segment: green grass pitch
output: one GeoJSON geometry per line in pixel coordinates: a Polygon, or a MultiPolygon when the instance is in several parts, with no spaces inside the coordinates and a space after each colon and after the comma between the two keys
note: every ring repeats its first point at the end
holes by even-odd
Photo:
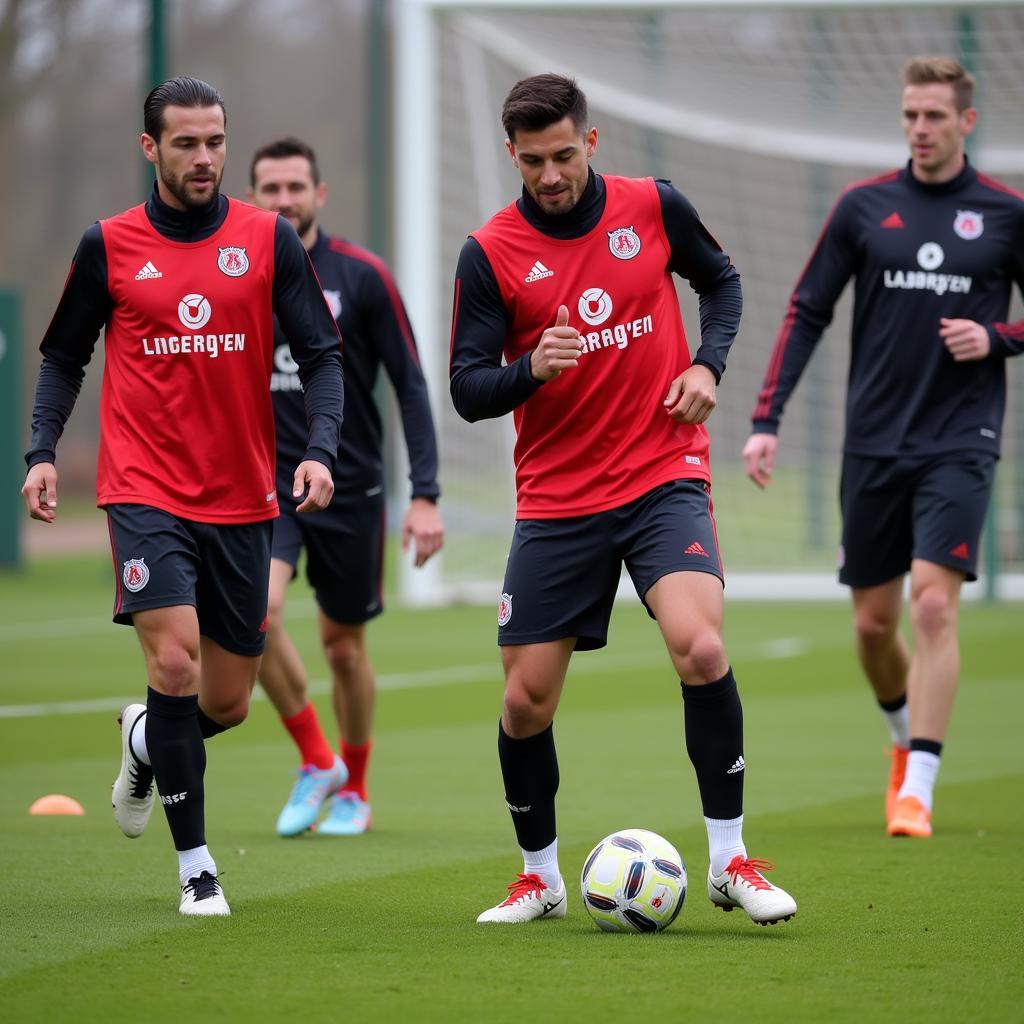
{"type": "MultiPolygon", "coordinates": [[[[115,829],[108,799],[118,755],[115,702],[144,692],[142,665],[132,631],[109,624],[110,563],[99,556],[35,562],[23,576],[0,576],[0,861],[3,877],[0,1014],[8,1022],[63,1021],[545,1021],[873,1022],[1024,1021],[1024,918],[1019,880],[1024,831],[1020,606],[967,606],[963,615],[963,680],[937,793],[937,837],[927,842],[887,840],[881,823],[885,734],[854,661],[845,605],[730,604],[726,636],[746,707],[747,831],[749,853],[776,861],[775,879],[794,893],[801,907],[794,921],[769,929],[713,909],[705,896],[706,845],[692,772],[683,750],[679,692],[654,626],[635,603],[616,608],[609,649],[575,658],[556,728],[562,779],[559,801],[560,855],[571,893],[568,919],[510,928],[476,926],[474,916],[497,899],[520,866],[500,786],[494,742],[501,690],[493,609],[392,610],[370,628],[381,688],[371,783],[376,828],[367,837],[278,839],[272,829],[297,763],[267,701],[256,701],[248,723],[208,744],[208,835],[233,911],[230,919],[189,921],[177,915],[176,864],[159,807],[145,836],[130,842],[115,829]],[[600,836],[623,827],[646,827],[668,836],[687,860],[691,889],[673,929],[658,936],[606,935],[593,928],[577,892],[581,860],[600,836]],[[70,794],[87,809],[81,819],[28,816],[32,799],[50,792],[70,794]],[[15,717],[11,706],[96,701],[15,717]]],[[[322,722],[331,722],[308,592],[295,585],[292,626],[315,679],[322,722]]]]}

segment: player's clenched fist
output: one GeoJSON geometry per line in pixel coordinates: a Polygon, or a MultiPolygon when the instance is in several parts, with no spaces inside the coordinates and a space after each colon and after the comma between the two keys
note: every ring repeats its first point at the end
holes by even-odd
{"type": "Polygon", "coordinates": [[[577,366],[581,352],[580,336],[578,330],[568,325],[568,308],[563,304],[558,307],[555,325],[546,329],[542,335],[539,344],[530,357],[530,370],[535,379],[545,381],[555,378],[563,371],[577,366]]]}
{"type": "Polygon", "coordinates": [[[671,417],[680,422],[690,424],[700,424],[705,422],[710,416],[717,404],[715,376],[707,367],[701,364],[694,364],[672,381],[667,395],[663,402],[663,406],[671,417]]]}
{"type": "Polygon", "coordinates": [[[29,469],[21,492],[25,500],[30,517],[46,523],[53,523],[56,517],[57,495],[57,473],[53,463],[38,463],[29,469]]]}
{"type": "Polygon", "coordinates": [[[329,505],[334,493],[334,484],[331,472],[325,465],[315,460],[307,460],[300,463],[295,472],[293,483],[293,495],[296,499],[300,498],[308,485],[308,492],[305,498],[297,508],[296,512],[320,511],[329,505]]]}

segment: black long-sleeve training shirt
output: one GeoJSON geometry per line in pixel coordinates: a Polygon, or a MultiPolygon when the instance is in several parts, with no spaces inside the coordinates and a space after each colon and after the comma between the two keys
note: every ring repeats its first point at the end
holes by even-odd
{"type": "MultiPolygon", "coordinates": [[[[413,333],[392,275],[380,257],[341,238],[332,237],[320,231],[309,255],[344,341],[346,411],[334,473],[336,499],[358,496],[383,486],[382,423],[373,392],[382,364],[392,384],[399,406],[409,460],[412,497],[437,498],[440,493],[437,480],[438,459],[435,433],[424,379],[413,333]]],[[[292,471],[305,446],[306,429],[299,379],[284,336],[279,329],[275,335],[275,370],[271,379],[277,443],[277,485],[280,496],[290,499],[292,471]]]]}
{"type": "MultiPolygon", "coordinates": [[[[468,421],[505,415],[528,399],[544,383],[531,376],[528,354],[505,367],[501,363],[509,317],[488,259],[476,239],[468,238],[461,251],[456,272],[456,293],[452,340],[451,393],[457,412],[468,421]]],[[[670,182],[658,179],[657,186],[665,232],[671,248],[670,270],[688,281],[699,296],[701,344],[691,361],[707,366],[719,381],[725,369],[728,352],[737,332],[742,308],[742,294],[739,273],[701,222],[693,206],[670,182]]],[[[606,194],[602,178],[591,170],[587,186],[576,205],[565,214],[546,214],[524,188],[517,206],[527,221],[540,232],[554,239],[578,239],[595,228],[604,213],[606,194]]]]}
{"type": "MultiPolygon", "coordinates": [[[[113,306],[107,280],[107,257],[101,227],[97,222],[84,231],[60,300],[40,347],[43,354],[32,417],[32,438],[26,458],[27,466],[54,461],[56,445],[71,414],[101,329],[105,326],[113,306]]],[[[343,408],[343,388],[337,330],[330,317],[305,250],[290,223],[279,216],[275,227],[273,309],[289,338],[295,339],[294,353],[304,388],[308,441],[301,456],[334,467],[343,408]]],[[[210,237],[221,227],[228,213],[228,200],[220,194],[204,208],[180,212],[161,201],[155,186],[145,208],[149,221],[158,232],[172,242],[198,242],[210,237]]]]}
{"type": "Polygon", "coordinates": [[[833,313],[834,306],[850,277],[856,278],[846,412],[845,451],[872,456],[924,455],[956,450],[980,450],[998,454],[1005,403],[1005,359],[1024,350],[1024,321],[1006,324],[1013,282],[1024,292],[1024,197],[967,165],[953,180],[940,184],[925,184],[914,178],[909,166],[852,186],[839,199],[797,284],[773,350],[752,422],[754,432],[776,433],[785,406],[833,313]],[[940,318],[970,319],[987,327],[992,350],[980,361],[955,362],[939,334],[940,318]]]}

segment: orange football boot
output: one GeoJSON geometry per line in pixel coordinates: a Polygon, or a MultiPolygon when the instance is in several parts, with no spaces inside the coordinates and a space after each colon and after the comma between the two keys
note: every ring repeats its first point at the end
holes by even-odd
{"type": "Polygon", "coordinates": [[[909,750],[893,745],[890,751],[891,764],[885,802],[886,821],[890,822],[893,818],[900,790],[904,780],[909,750]]]}
{"type": "Polygon", "coordinates": [[[889,820],[887,830],[889,836],[906,836],[918,838],[932,837],[933,831],[931,821],[931,814],[917,797],[907,796],[898,800],[892,816],[889,820]]]}

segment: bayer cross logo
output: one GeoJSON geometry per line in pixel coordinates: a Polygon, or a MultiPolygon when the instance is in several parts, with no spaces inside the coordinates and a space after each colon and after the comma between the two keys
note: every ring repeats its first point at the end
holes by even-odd
{"type": "Polygon", "coordinates": [[[212,311],[209,301],[199,293],[192,293],[183,297],[178,306],[178,317],[183,326],[190,330],[196,330],[205,326],[212,315],[212,311]]]}

